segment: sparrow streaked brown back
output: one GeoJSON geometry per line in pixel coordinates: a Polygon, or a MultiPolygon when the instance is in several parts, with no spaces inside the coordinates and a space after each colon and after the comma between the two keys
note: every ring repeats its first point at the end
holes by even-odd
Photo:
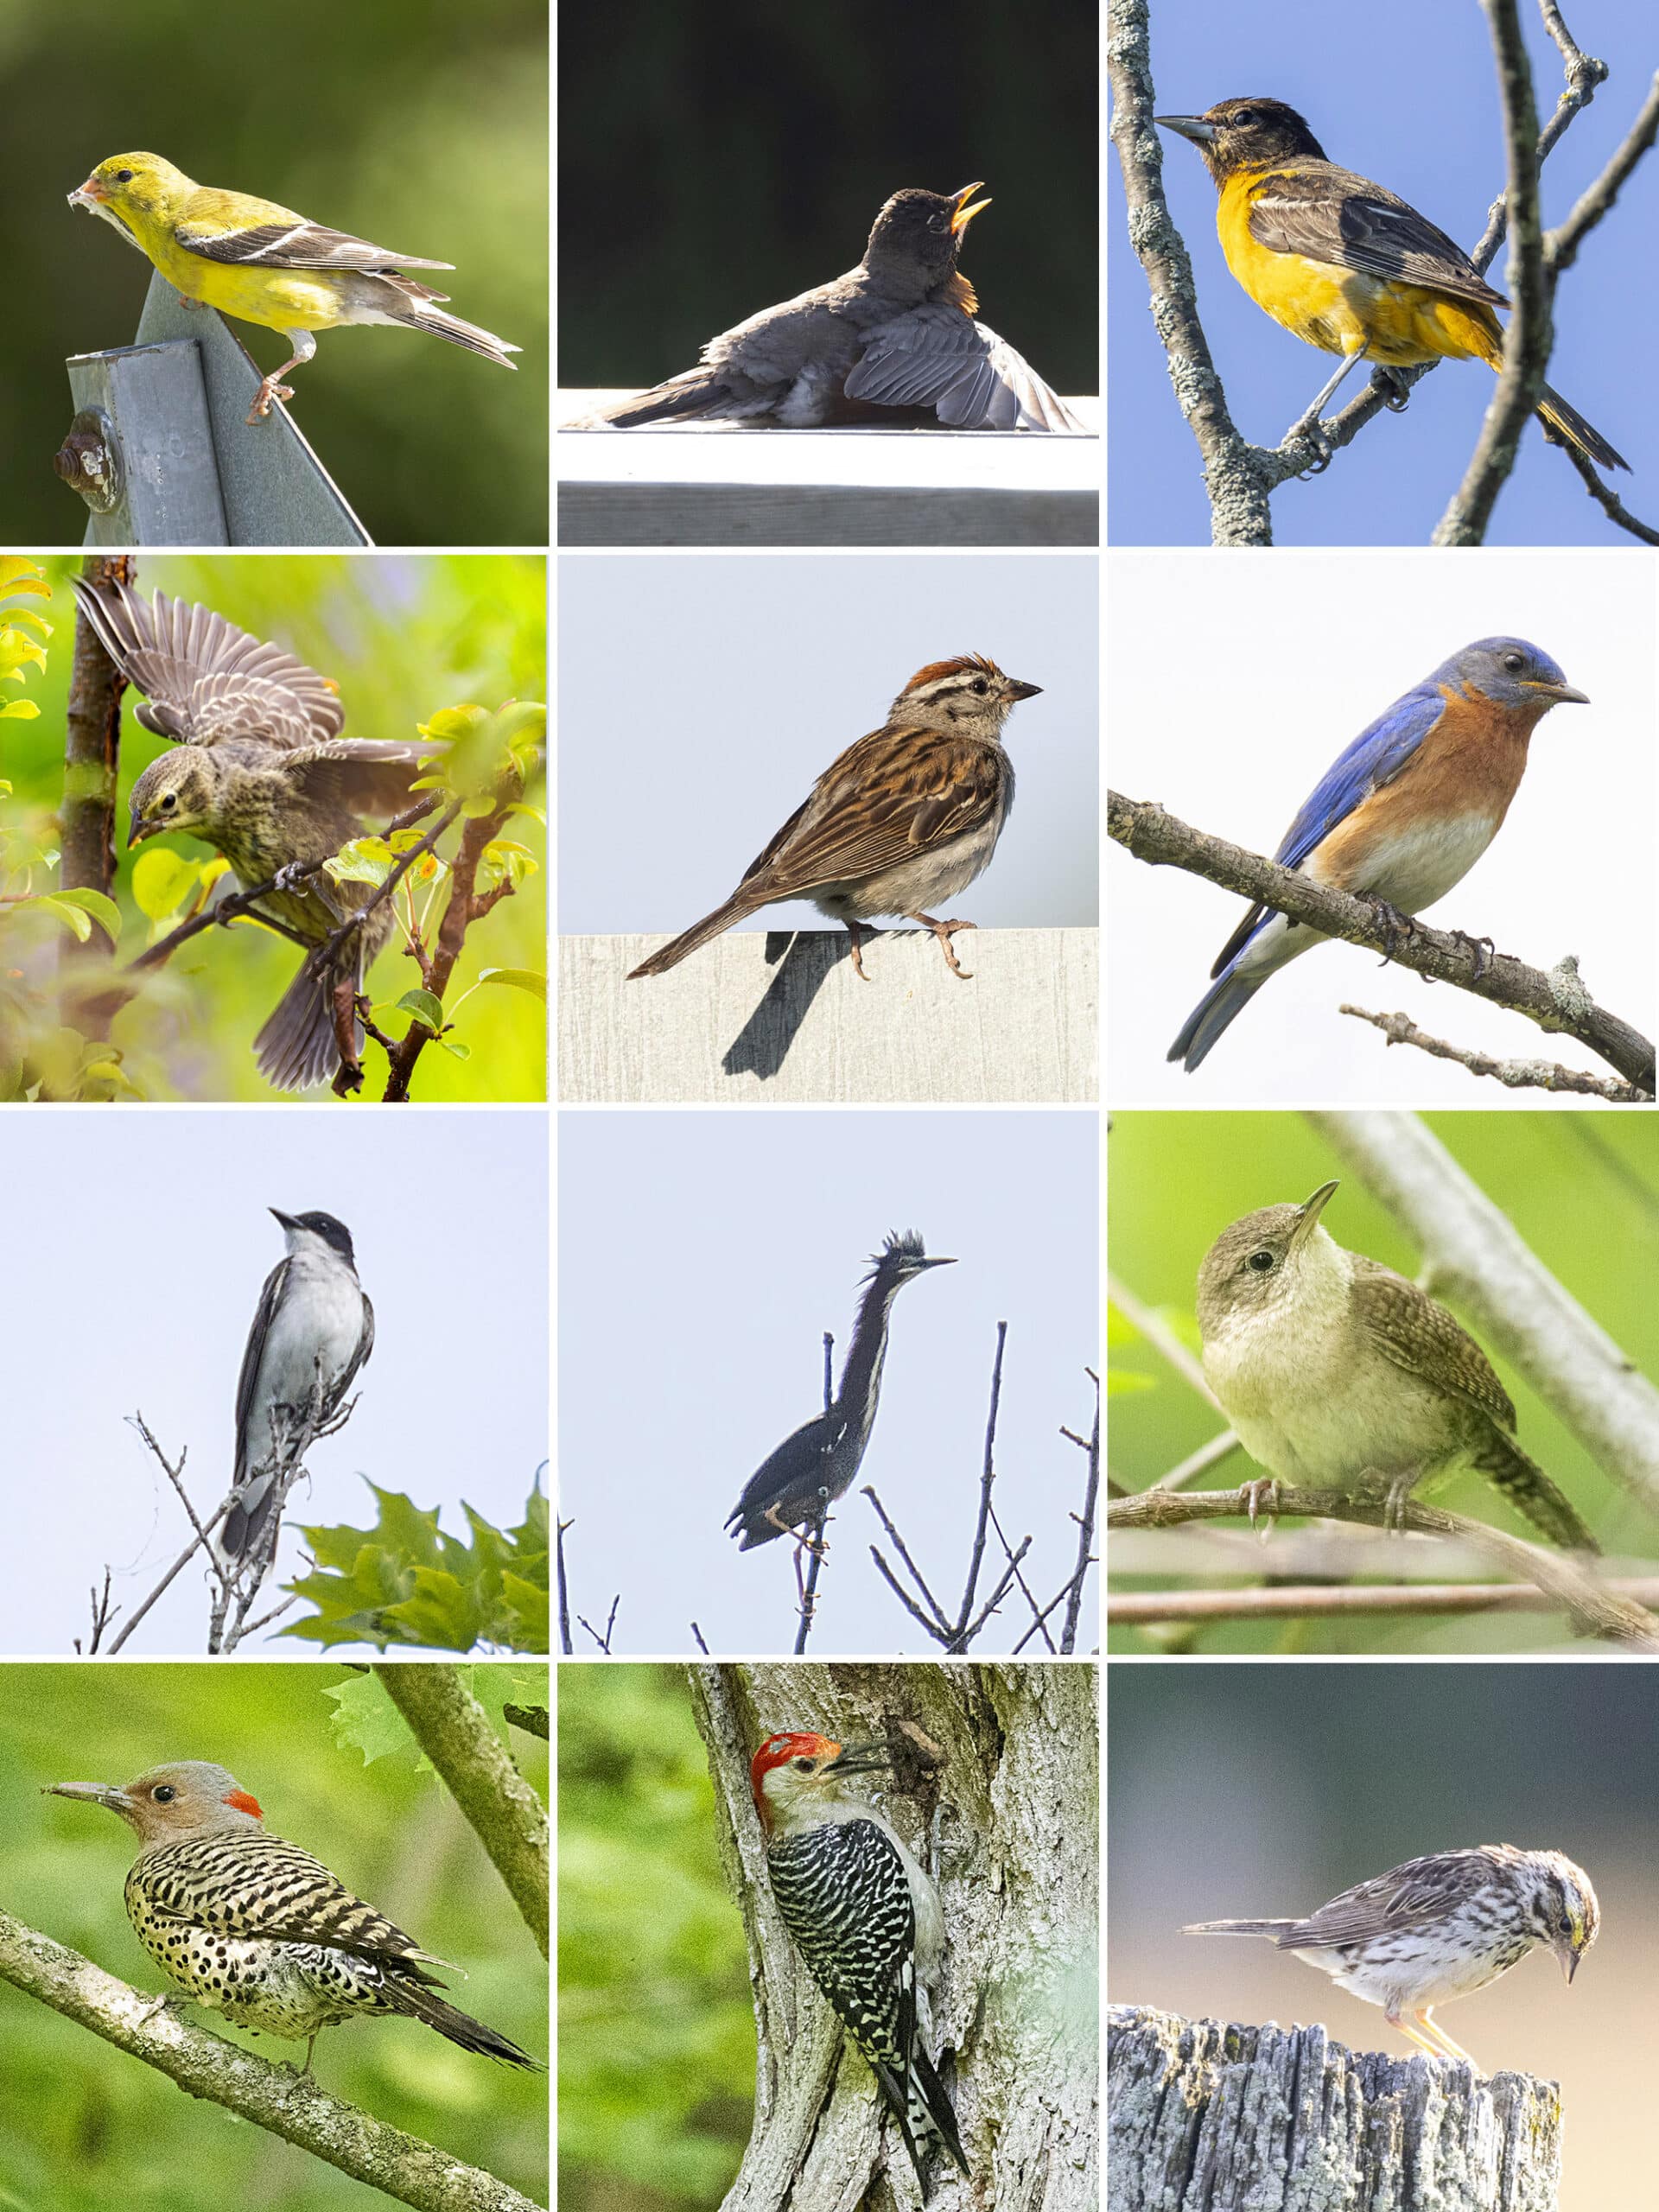
{"type": "Polygon", "coordinates": [[[1015,776],[1000,734],[1012,708],[1042,688],[1008,677],[987,658],[967,654],[920,669],[893,702],[886,725],[849,747],[818,779],[810,795],[768,842],[728,900],[633,970],[628,980],[662,974],[725,930],[770,903],[803,896],[849,930],[855,969],[862,978],[861,923],[878,915],[900,914],[933,931],[953,972],[967,981],[954,956],[950,937],[972,922],[938,919],[925,909],[964,890],[987,867],[1013,804],[1015,776]]]}
{"type": "Polygon", "coordinates": [[[911,188],[894,194],[877,214],[861,262],[837,279],[762,311],[711,340],[702,350],[701,365],[609,410],[596,421],[620,429],[672,423],[770,421],[785,428],[838,427],[898,409],[931,410],[950,429],[1082,432],[1086,427],[1016,352],[976,318],[977,297],[957,265],[967,225],[992,202],[971,199],[982,188],[976,182],[950,195],[911,188]]]}

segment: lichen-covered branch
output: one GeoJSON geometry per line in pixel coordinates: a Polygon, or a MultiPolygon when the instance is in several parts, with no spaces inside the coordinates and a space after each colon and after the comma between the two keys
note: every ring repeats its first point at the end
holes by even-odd
{"type": "MultiPolygon", "coordinates": [[[[1108,1599],[1107,1618],[1110,1625],[1135,1627],[1272,1619],[1353,1618],[1392,1616],[1462,1618],[1485,1613],[1538,1613],[1560,1611],[1560,1602],[1534,1586],[1496,1584],[1433,1583],[1340,1586],[1278,1583],[1256,1588],[1120,1593],[1108,1599]]],[[[1610,1580],[1605,1588],[1649,1611],[1659,1605],[1659,1578],[1610,1580]]]]}
{"type": "Polygon", "coordinates": [[[1655,1095],[1655,1046],[1631,1026],[1597,1004],[1580,982],[1572,955],[1547,975],[1508,955],[1487,955],[1483,944],[1459,932],[1443,932],[1416,918],[1402,937],[1370,900],[1332,888],[1185,823],[1154,803],[1135,801],[1109,791],[1108,833],[1133,856],[1151,866],[1174,865],[1316,928],[1326,936],[1369,947],[1414,972],[1442,981],[1528,1017],[1546,1032],[1573,1036],[1649,1099],[1655,1095]]]}
{"type": "Polygon", "coordinates": [[[1408,1045],[1431,1057],[1461,1065],[1476,1076],[1492,1079],[1510,1089],[1538,1089],[1549,1092],[1588,1096],[1618,1103],[1649,1103],[1646,1094],[1618,1078],[1599,1077],[1541,1059],[1502,1059],[1472,1048],[1464,1048],[1426,1033],[1402,1012],[1380,1014],[1344,1002],[1337,1011],[1378,1028],[1389,1045],[1408,1045]]]}
{"type": "Polygon", "coordinates": [[[495,1733],[487,1714],[467,1686],[461,1669],[453,1664],[380,1661],[372,1669],[448,1789],[493,1863],[545,1957],[549,1955],[550,1841],[547,1811],[495,1733]]]}
{"type": "Polygon", "coordinates": [[[135,1990],[80,1955],[0,1913],[0,1979],[174,2080],[185,2091],[259,2126],[417,2212],[537,2212],[532,2202],[504,2182],[334,2097],[312,2077],[257,2056],[180,2018],[156,1995],[135,1990]]]}

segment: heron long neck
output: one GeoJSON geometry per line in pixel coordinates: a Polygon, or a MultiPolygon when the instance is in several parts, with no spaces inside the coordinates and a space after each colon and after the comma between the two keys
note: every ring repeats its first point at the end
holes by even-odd
{"type": "Polygon", "coordinates": [[[903,1280],[878,1269],[861,1302],[849,1351],[842,1371],[836,1402],[838,1409],[866,1435],[874,1418],[887,1342],[890,1308],[903,1280]]]}

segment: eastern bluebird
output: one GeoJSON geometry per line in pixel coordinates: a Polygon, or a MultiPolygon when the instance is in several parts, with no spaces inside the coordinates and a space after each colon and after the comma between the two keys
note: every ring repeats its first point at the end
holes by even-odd
{"type": "MultiPolygon", "coordinates": [[[[1497,833],[1525,770],[1530,732],[1556,702],[1589,703],[1549,656],[1522,639],[1489,637],[1465,647],[1394,703],[1339,756],[1306,800],[1274,856],[1281,865],[1352,894],[1372,897],[1409,916],[1440,899],[1470,870],[1497,833]]],[[[1186,1020],[1166,1056],[1192,1072],[1270,974],[1323,938],[1321,933],[1259,904],[1252,907],[1223,948],[1211,972],[1216,982],[1186,1020]]]]}

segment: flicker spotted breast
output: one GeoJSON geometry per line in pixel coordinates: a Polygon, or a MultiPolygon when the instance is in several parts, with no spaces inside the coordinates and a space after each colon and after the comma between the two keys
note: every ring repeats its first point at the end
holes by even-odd
{"type": "Polygon", "coordinates": [[[369,2014],[397,2014],[422,2020],[460,2047],[523,2068],[538,2063],[510,2040],[446,2002],[431,1967],[443,1965],[383,1915],[348,1891],[318,1859],[264,1828],[260,1806],[224,1767],[188,1760],[155,1767],[126,1785],[71,1783],[54,1785],[51,1793],[101,1804],[129,1822],[143,1846],[124,1885],[127,1915],[146,1950],[188,1999],[249,2029],[308,2044],[306,2070],[321,2028],[369,2014]]]}

